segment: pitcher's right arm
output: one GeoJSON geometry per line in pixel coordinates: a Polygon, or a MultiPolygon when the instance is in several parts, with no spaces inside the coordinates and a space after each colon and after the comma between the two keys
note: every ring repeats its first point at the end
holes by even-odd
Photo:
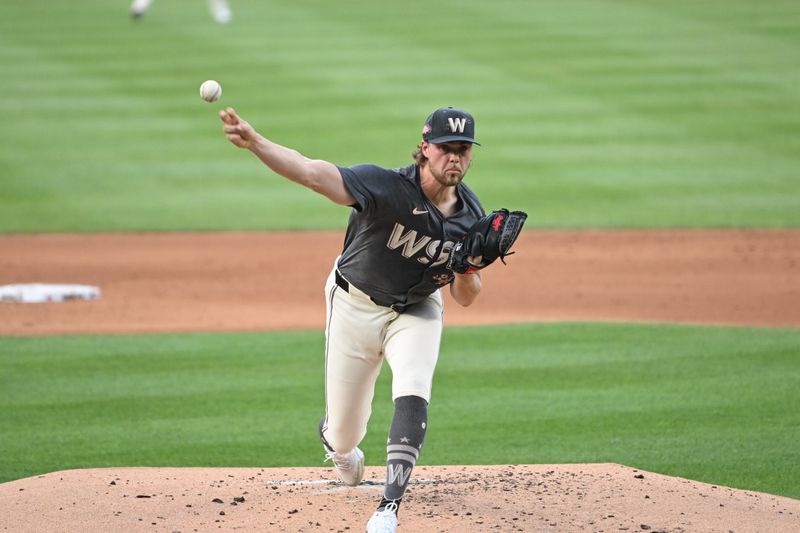
{"type": "Polygon", "coordinates": [[[328,161],[309,159],[293,149],[277,144],[262,136],[246,121],[239,117],[233,108],[229,107],[218,114],[224,124],[223,130],[230,142],[238,147],[250,150],[254,154],[266,165],[276,173],[290,180],[306,187],[328,198],[335,203],[348,206],[353,205],[356,201],[347,188],[337,167],[328,161]]]}

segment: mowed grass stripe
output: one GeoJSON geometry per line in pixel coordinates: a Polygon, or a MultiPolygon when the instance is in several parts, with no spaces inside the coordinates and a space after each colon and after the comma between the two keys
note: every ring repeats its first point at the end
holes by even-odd
{"type": "Polygon", "coordinates": [[[800,21],[795,3],[740,0],[719,8],[685,1],[662,5],[627,2],[539,2],[356,4],[266,2],[236,6],[234,25],[214,25],[202,4],[186,1],[158,4],[139,24],[128,21],[126,8],[98,1],[49,7],[45,18],[30,4],[3,5],[1,60],[10,96],[0,102],[0,109],[16,126],[1,147],[0,231],[52,231],[237,229],[343,227],[343,211],[267,173],[258,162],[226,145],[212,106],[202,103],[196,93],[200,81],[214,77],[223,82],[223,105],[234,104],[267,134],[306,153],[347,165],[370,160],[388,166],[403,165],[417,141],[421,120],[434,106],[452,104],[469,108],[480,118],[478,134],[482,142],[469,181],[490,207],[515,204],[536,213],[529,223],[542,227],[796,226],[800,221],[797,179],[800,98],[796,95],[798,47],[791,31],[800,21]],[[59,141],[42,145],[42,132],[59,141]],[[310,217],[290,216],[301,209],[310,217]]]}
{"type": "MultiPolygon", "coordinates": [[[[434,387],[424,464],[612,462],[714,483],[798,497],[800,415],[795,407],[800,399],[800,334],[797,330],[671,326],[566,324],[446,329],[434,387]]],[[[317,464],[321,457],[315,429],[323,409],[323,339],[320,332],[297,333],[162,335],[102,337],[84,336],[0,339],[0,445],[0,479],[7,480],[59,469],[117,465],[190,466],[297,466],[317,464]]],[[[390,413],[390,371],[385,368],[380,378],[369,433],[363,444],[370,465],[383,464],[390,413]]]]}

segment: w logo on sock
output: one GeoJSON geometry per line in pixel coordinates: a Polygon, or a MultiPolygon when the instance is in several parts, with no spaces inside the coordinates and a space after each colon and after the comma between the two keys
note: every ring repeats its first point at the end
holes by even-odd
{"type": "Polygon", "coordinates": [[[412,467],[404,468],[403,464],[387,464],[387,484],[396,484],[400,486],[405,486],[412,472],[412,467]]]}

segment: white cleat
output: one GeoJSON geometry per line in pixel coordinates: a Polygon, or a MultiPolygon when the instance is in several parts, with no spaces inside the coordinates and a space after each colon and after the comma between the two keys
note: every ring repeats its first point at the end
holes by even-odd
{"type": "Polygon", "coordinates": [[[216,22],[220,24],[225,24],[229,23],[232,19],[232,11],[225,9],[213,12],[213,17],[216,22]]]}
{"type": "Polygon", "coordinates": [[[397,529],[397,524],[398,524],[396,512],[397,506],[395,503],[389,503],[384,509],[383,511],[376,511],[369,520],[367,526],[367,533],[395,533],[397,529]]]}
{"type": "Polygon", "coordinates": [[[338,476],[343,483],[349,486],[356,486],[361,482],[364,472],[364,464],[365,460],[363,452],[357,447],[345,454],[327,451],[325,461],[332,460],[336,469],[338,476]]]}
{"type": "Polygon", "coordinates": [[[137,18],[141,17],[149,8],[153,0],[134,0],[130,8],[130,12],[132,17],[137,18]]]}

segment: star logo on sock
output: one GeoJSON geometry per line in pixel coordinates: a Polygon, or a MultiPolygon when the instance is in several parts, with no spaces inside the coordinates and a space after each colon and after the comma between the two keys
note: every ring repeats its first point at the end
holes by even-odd
{"type": "Polygon", "coordinates": [[[406,437],[402,437],[401,439],[401,443],[410,443],[410,439],[406,437]]]}

